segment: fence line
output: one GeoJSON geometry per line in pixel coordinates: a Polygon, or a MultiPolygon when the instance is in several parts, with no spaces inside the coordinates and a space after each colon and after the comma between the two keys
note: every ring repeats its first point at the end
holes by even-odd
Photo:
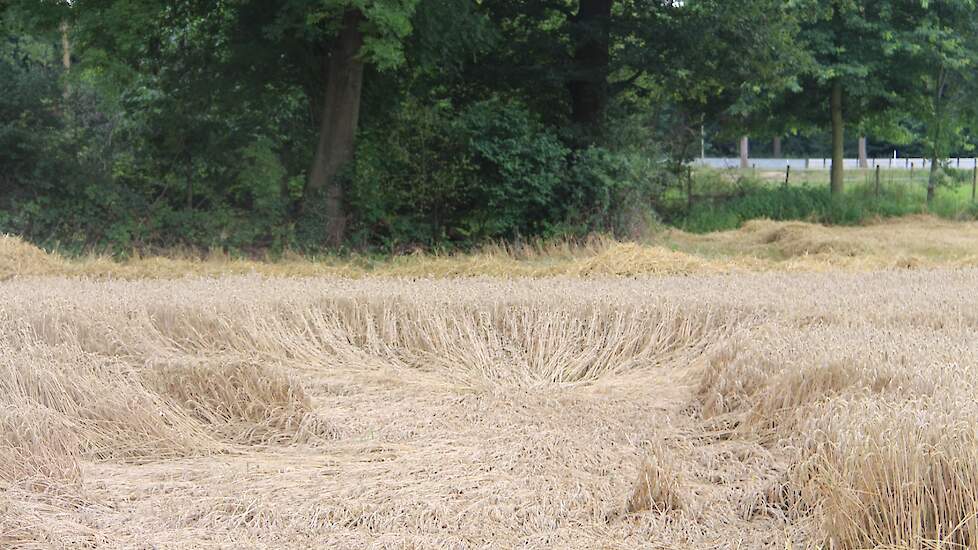
{"type": "MultiPolygon", "coordinates": [[[[759,170],[783,170],[789,165],[792,171],[803,170],[830,170],[832,162],[830,158],[751,158],[749,162],[750,166],[759,170]]],[[[917,170],[924,168],[930,168],[932,162],[928,159],[918,158],[883,158],[875,159],[867,159],[868,168],[872,169],[878,166],[882,169],[908,170],[912,167],[917,170]]],[[[720,169],[740,169],[740,158],[705,157],[693,160],[690,165],[720,169]]],[[[952,158],[948,160],[948,167],[973,170],[976,165],[976,158],[952,158]]],[[[859,160],[854,158],[846,158],[843,162],[844,168],[859,169],[859,160]]]]}

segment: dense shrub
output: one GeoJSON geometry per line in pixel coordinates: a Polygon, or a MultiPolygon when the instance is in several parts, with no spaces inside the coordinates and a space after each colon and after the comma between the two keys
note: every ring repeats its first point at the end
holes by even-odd
{"type": "Polygon", "coordinates": [[[445,103],[429,106],[407,103],[400,109],[392,126],[366,134],[360,142],[355,178],[350,193],[351,210],[356,213],[356,237],[359,243],[396,245],[410,243],[431,245],[445,241],[467,243],[490,238],[513,238],[520,235],[539,234],[553,218],[553,199],[562,177],[567,150],[556,137],[540,125],[518,104],[487,100],[458,111],[445,103]]]}
{"type": "Polygon", "coordinates": [[[518,103],[491,100],[458,109],[446,103],[426,106],[411,102],[402,105],[392,125],[365,134],[359,144],[355,178],[350,192],[351,211],[357,214],[355,240],[358,244],[383,244],[393,248],[408,244],[434,245],[448,243],[465,245],[488,239],[513,239],[531,236],[579,235],[597,231],[634,237],[656,221],[651,206],[653,197],[668,182],[665,168],[645,154],[620,152],[594,147],[574,153],[518,103]]]}
{"type": "Polygon", "coordinates": [[[623,237],[637,238],[645,234],[658,220],[652,206],[655,198],[670,184],[675,184],[676,178],[657,159],[642,152],[619,152],[593,147],[575,154],[563,187],[561,201],[567,207],[562,213],[563,233],[580,233],[601,232],[623,237]]]}

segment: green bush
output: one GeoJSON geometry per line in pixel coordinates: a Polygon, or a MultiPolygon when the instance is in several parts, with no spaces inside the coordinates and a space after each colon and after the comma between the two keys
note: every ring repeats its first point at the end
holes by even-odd
{"type": "Polygon", "coordinates": [[[597,147],[591,147],[574,155],[560,190],[558,201],[564,207],[557,219],[562,223],[560,232],[580,235],[595,232],[609,233],[621,237],[637,238],[643,236],[653,224],[659,224],[659,219],[653,208],[653,203],[666,187],[676,182],[675,177],[655,158],[641,152],[619,152],[597,147]]]}
{"type": "Polygon", "coordinates": [[[477,102],[460,109],[445,103],[429,106],[407,101],[396,114],[394,124],[364,133],[359,143],[355,174],[349,195],[351,210],[355,215],[354,243],[361,245],[382,245],[389,249],[415,245],[467,245],[490,239],[514,239],[539,236],[580,235],[598,231],[624,236],[640,236],[657,220],[652,207],[654,197],[670,182],[663,165],[645,152],[621,152],[595,147],[574,153],[518,103],[493,100],[477,102]]]}
{"type": "Polygon", "coordinates": [[[541,233],[552,218],[555,190],[561,182],[567,149],[520,105],[496,100],[476,103],[459,111],[446,104],[426,106],[411,102],[402,106],[392,126],[366,133],[360,141],[354,179],[349,196],[351,211],[355,213],[354,230],[355,240],[361,244],[381,244],[392,247],[408,244],[431,245],[446,242],[466,244],[486,239],[506,239],[541,233]]]}

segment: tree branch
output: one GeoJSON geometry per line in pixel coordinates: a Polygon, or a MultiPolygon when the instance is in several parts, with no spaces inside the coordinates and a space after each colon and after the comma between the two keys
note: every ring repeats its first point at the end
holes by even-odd
{"type": "Polygon", "coordinates": [[[625,80],[611,83],[610,89],[610,93],[612,96],[616,96],[632,85],[638,78],[644,74],[644,71],[640,70],[625,80]]]}

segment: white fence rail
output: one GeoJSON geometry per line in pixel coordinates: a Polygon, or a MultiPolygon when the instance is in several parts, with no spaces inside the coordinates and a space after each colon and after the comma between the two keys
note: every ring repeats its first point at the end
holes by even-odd
{"type": "MultiPolygon", "coordinates": [[[[791,166],[792,171],[801,170],[827,170],[831,168],[832,159],[820,158],[783,158],[779,159],[771,158],[749,158],[747,168],[767,171],[776,170],[784,170],[787,166],[791,166]]],[[[879,166],[883,169],[900,169],[904,170],[930,168],[931,164],[930,159],[914,158],[882,158],[876,159],[870,158],[866,160],[870,169],[879,166]]],[[[691,164],[695,166],[703,166],[718,169],[739,169],[741,165],[739,157],[729,158],[707,157],[693,160],[691,164]]],[[[948,161],[948,167],[973,170],[976,165],[976,158],[953,158],[948,161]]],[[[859,169],[858,159],[852,158],[845,158],[843,164],[844,168],[859,169]]]]}

